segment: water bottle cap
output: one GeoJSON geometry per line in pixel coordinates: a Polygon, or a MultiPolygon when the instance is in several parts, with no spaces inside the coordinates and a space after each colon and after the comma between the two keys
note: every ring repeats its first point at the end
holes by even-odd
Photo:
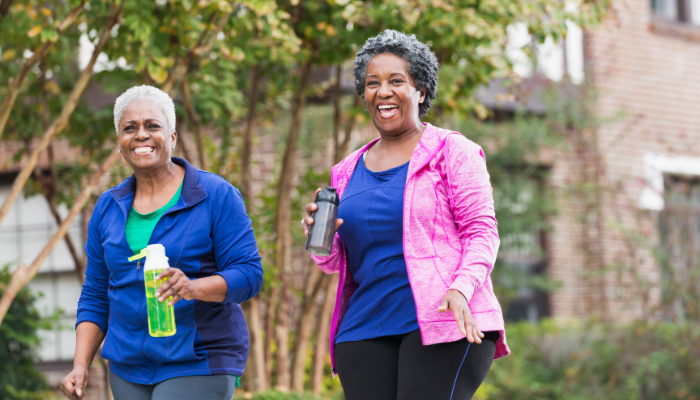
{"type": "Polygon", "coordinates": [[[334,203],[335,205],[339,205],[339,197],[337,193],[336,189],[328,185],[324,190],[320,191],[316,196],[315,201],[317,203],[323,201],[334,203]]]}
{"type": "Polygon", "coordinates": [[[145,271],[157,269],[169,268],[168,258],[165,254],[165,247],[161,244],[153,244],[147,246],[147,251],[148,253],[144,267],[145,271]]]}

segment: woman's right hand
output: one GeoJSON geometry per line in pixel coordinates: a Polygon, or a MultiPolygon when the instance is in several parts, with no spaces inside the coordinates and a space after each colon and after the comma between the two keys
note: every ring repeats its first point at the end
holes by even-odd
{"type": "MultiPolygon", "coordinates": [[[[314,222],[312,215],[318,208],[316,202],[312,202],[307,204],[305,208],[307,215],[303,220],[304,230],[304,234],[308,237],[309,232],[309,228],[314,222]]],[[[336,232],[343,223],[342,219],[338,218],[336,221],[336,232]]],[[[323,189],[319,188],[315,191],[314,198],[315,200],[316,195],[323,189]]]]}
{"type": "Polygon", "coordinates": [[[65,396],[72,400],[79,400],[83,399],[84,393],[84,389],[87,384],[88,378],[88,369],[81,366],[77,366],[61,381],[60,388],[65,396]]]}

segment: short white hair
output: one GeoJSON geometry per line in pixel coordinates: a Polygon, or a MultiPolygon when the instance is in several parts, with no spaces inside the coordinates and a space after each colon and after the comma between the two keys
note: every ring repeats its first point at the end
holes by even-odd
{"type": "Polygon", "coordinates": [[[166,93],[155,87],[147,85],[131,87],[116,99],[114,109],[114,122],[117,135],[119,135],[119,126],[125,110],[132,101],[137,100],[145,100],[154,103],[163,112],[170,130],[168,133],[175,133],[176,120],[176,116],[174,103],[171,97],[166,93]]]}

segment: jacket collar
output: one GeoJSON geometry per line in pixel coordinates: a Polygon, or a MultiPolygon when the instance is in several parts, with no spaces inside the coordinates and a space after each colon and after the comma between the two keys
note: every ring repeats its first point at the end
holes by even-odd
{"type": "MultiPolygon", "coordinates": [[[[407,180],[431,161],[442,148],[448,136],[457,133],[444,129],[438,128],[428,123],[424,123],[425,129],[420,140],[413,153],[409,165],[407,180]]],[[[360,149],[349,156],[338,164],[337,178],[337,189],[342,193],[363,154],[381,138],[375,138],[360,149]]]]}
{"type": "MultiPolygon", "coordinates": [[[[176,157],[171,157],[172,162],[185,168],[185,173],[181,195],[187,206],[195,203],[207,196],[207,192],[201,184],[199,178],[199,171],[184,159],[176,157]]],[[[133,195],[136,188],[136,180],[134,174],[112,190],[112,195],[117,201],[121,201],[133,195]]]]}

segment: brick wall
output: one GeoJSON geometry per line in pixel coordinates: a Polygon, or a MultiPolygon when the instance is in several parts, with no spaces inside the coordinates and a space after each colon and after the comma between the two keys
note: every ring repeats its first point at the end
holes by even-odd
{"type": "MultiPolygon", "coordinates": [[[[658,243],[659,212],[641,209],[639,202],[645,183],[643,156],[648,153],[700,157],[700,43],[690,28],[660,23],[651,16],[650,0],[628,0],[617,5],[615,17],[603,26],[585,34],[585,56],[587,67],[587,79],[596,90],[595,110],[602,117],[614,117],[597,130],[597,151],[600,156],[600,214],[584,221],[580,208],[566,196],[559,196],[562,200],[559,215],[553,219],[553,231],[550,237],[550,275],[561,282],[565,286],[550,297],[553,316],[564,319],[596,314],[607,319],[626,320],[640,316],[659,299],[659,269],[653,255],[641,245],[658,243]],[[611,271],[599,278],[590,276],[598,267],[611,271]]],[[[579,159],[563,153],[554,166],[551,184],[562,192],[581,175],[579,159]]]]}

